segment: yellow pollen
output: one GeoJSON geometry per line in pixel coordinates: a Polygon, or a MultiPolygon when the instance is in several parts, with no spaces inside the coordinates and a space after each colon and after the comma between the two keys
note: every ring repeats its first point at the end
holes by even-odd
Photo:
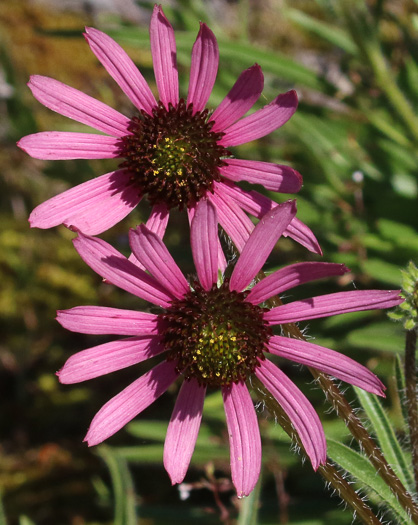
{"type": "Polygon", "coordinates": [[[214,339],[210,339],[210,343],[212,344],[216,341],[214,339]]]}
{"type": "Polygon", "coordinates": [[[236,341],[236,337],[234,336],[233,335],[230,339],[234,342],[236,341]]]}

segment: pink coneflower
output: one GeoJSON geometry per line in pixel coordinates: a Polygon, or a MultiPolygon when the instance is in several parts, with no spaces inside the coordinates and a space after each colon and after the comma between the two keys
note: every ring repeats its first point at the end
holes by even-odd
{"type": "Polygon", "coordinates": [[[402,302],[397,291],[363,290],[336,293],[293,302],[269,310],[259,306],[273,296],[306,282],[345,273],[348,269],[342,264],[309,262],[294,264],[277,271],[248,288],[265,262],[277,240],[284,232],[295,215],[295,203],[290,201],[277,206],[257,224],[236,263],[229,279],[218,280],[217,233],[217,212],[211,201],[201,200],[191,225],[191,248],[198,278],[188,283],[159,236],[142,224],[130,232],[130,248],[148,273],[130,261],[103,240],[81,234],[74,240],[75,247],[85,262],[107,281],[161,308],[161,314],[155,314],[104,307],[84,306],[58,312],[58,321],[69,330],[89,334],[118,334],[130,337],[84,350],[70,357],[58,374],[61,383],[77,383],[115,371],[163,354],[166,358],[110,400],[96,415],[85,438],[89,445],[96,445],[114,434],[158,398],[180,376],[183,380],[168,428],[164,450],[164,464],[173,484],[183,481],[196,443],[207,388],[221,388],[223,397],[230,443],[232,480],[240,497],[250,493],[258,479],[261,461],[261,444],[255,410],[246,383],[255,374],[279,403],[292,422],[315,469],[326,460],[326,443],[320,420],[308,400],[278,367],[267,356],[276,355],[310,366],[375,394],[383,395],[384,386],[376,376],[363,366],[337,352],[305,341],[273,335],[272,326],[350,312],[391,307],[402,302]]]}
{"type": "MultiPolygon", "coordinates": [[[[98,130],[106,135],[68,132],[41,132],[22,138],[18,145],[33,157],[41,159],[93,159],[116,158],[123,159],[118,169],[77,186],[43,203],[32,212],[29,219],[32,227],[48,228],[61,224],[80,230],[89,235],[98,235],[122,220],[145,196],[153,207],[147,226],[163,237],[170,210],[186,208],[191,218],[197,202],[204,197],[209,198],[218,210],[220,224],[240,250],[254,225],[243,210],[259,218],[277,204],[255,191],[243,191],[235,182],[242,181],[263,185],[268,190],[285,193],[297,193],[302,185],[302,176],[290,167],[267,162],[234,159],[227,148],[240,145],[267,135],[287,122],[296,110],[298,101],[295,90],[279,95],[268,105],[246,117],[242,118],[258,99],[263,88],[263,74],[257,64],[244,71],[223,101],[211,115],[205,107],[211,93],[217,73],[219,58],[217,40],[211,31],[203,22],[192,50],[190,80],[187,100],[180,99],[174,31],[160,7],[155,5],[150,26],[151,49],[159,98],[158,103],[140,72],[122,48],[111,38],[97,29],[86,28],[85,36],[90,48],[136,108],[137,115],[129,117],[73,88],[53,79],[34,75],[28,84],[36,99],[52,110],[98,130]]],[[[321,252],[315,237],[308,227],[295,218],[284,232],[312,251],[321,252]]]]}

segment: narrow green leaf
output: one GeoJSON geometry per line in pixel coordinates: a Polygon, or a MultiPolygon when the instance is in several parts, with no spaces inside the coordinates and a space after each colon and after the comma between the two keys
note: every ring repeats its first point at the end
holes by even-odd
{"type": "Polygon", "coordinates": [[[391,466],[405,487],[409,490],[413,490],[414,482],[411,470],[411,463],[407,458],[405,453],[401,448],[397,439],[392,425],[380,402],[377,397],[357,387],[353,387],[364,411],[387,461],[391,466]]]}
{"type": "Polygon", "coordinates": [[[126,459],[116,453],[116,449],[103,444],[98,449],[98,453],[105,462],[109,470],[111,476],[114,494],[115,514],[114,525],[137,525],[135,493],[132,477],[126,459]]]}
{"type": "Polygon", "coordinates": [[[406,389],[406,385],[403,364],[398,353],[395,357],[395,375],[397,386],[397,390],[399,394],[400,400],[401,410],[403,418],[403,426],[406,430],[407,426],[408,417],[407,410],[407,406],[405,402],[403,402],[406,389]]]}
{"type": "Polygon", "coordinates": [[[354,55],[358,54],[358,49],[356,45],[350,37],[348,33],[342,29],[323,22],[312,17],[298,9],[287,8],[284,13],[287,17],[300,26],[323,39],[351,54],[354,55]]]}
{"type": "Polygon", "coordinates": [[[395,497],[388,486],[377,473],[366,457],[344,445],[329,439],[327,443],[328,456],[355,478],[359,481],[362,487],[366,486],[377,494],[386,504],[396,517],[398,525],[410,525],[410,520],[407,514],[395,497]]]}

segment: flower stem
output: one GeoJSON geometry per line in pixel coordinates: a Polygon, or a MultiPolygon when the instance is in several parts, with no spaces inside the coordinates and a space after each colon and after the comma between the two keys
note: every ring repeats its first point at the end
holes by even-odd
{"type": "Polygon", "coordinates": [[[412,459],[414,474],[416,491],[418,491],[418,411],[416,389],[416,360],[415,356],[417,337],[417,329],[415,328],[406,332],[405,359],[405,371],[406,393],[408,417],[408,421],[412,454],[412,459]]]}
{"type": "MultiPolygon", "coordinates": [[[[345,480],[340,472],[331,464],[328,458],[326,463],[318,468],[318,472],[324,479],[328,483],[333,487],[340,497],[344,501],[349,505],[357,516],[367,525],[382,525],[382,523],[376,516],[371,509],[356,492],[350,484],[345,480]]],[[[262,383],[254,375],[251,380],[253,388],[255,388],[257,392],[262,394],[262,400],[267,408],[277,419],[280,425],[284,430],[298,445],[303,450],[303,446],[298,435],[295,431],[287,415],[281,407],[276,401],[268,392],[262,383]]]]}

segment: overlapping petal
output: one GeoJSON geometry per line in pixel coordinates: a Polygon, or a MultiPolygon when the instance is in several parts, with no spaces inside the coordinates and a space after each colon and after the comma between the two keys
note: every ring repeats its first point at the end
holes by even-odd
{"type": "Polygon", "coordinates": [[[183,297],[189,290],[189,285],[184,276],[166,247],[158,235],[147,229],[145,225],[141,224],[135,230],[131,229],[129,233],[130,245],[135,256],[142,265],[175,297],[179,299],[183,297]]]}
{"type": "Polygon", "coordinates": [[[130,293],[164,308],[169,306],[174,297],[165,287],[154,278],[129,261],[119,252],[110,245],[101,239],[85,236],[80,232],[78,237],[73,240],[74,245],[81,258],[97,273],[109,282],[130,293]]]}
{"type": "Polygon", "coordinates": [[[298,301],[276,307],[265,313],[264,318],[270,325],[288,323],[334,315],[366,310],[390,308],[403,302],[403,299],[399,296],[400,290],[357,290],[324,295],[298,301]]]}
{"type": "Polygon", "coordinates": [[[85,439],[89,446],[97,445],[105,440],[114,434],[150,405],[161,395],[165,392],[178,376],[173,362],[164,361],[146,373],[105,404],[93,419],[85,439]]]}
{"type": "Polygon", "coordinates": [[[219,58],[219,52],[217,42],[215,36],[205,23],[201,23],[198,35],[192,50],[190,77],[187,104],[193,104],[193,113],[203,110],[208,100],[215,82],[218,68],[219,58]]]}
{"type": "Polygon", "coordinates": [[[259,221],[244,247],[240,256],[233,270],[230,281],[230,290],[241,291],[245,289],[251,282],[262,267],[277,241],[296,213],[296,206],[294,201],[290,201],[280,204],[259,221]]]}
{"type": "Polygon", "coordinates": [[[285,124],[291,117],[297,109],[298,101],[296,92],[294,90],[279,95],[270,103],[254,113],[240,120],[231,126],[224,130],[225,135],[220,139],[219,143],[225,147],[237,146],[260,138],[270,133],[285,124]]]}
{"type": "Polygon", "coordinates": [[[171,25],[165,15],[160,5],[155,5],[150,25],[150,33],[151,51],[153,59],[153,63],[156,82],[161,102],[168,109],[170,103],[174,106],[178,105],[179,97],[179,89],[178,74],[176,56],[176,47],[174,31],[171,25]]]}
{"type": "Polygon", "coordinates": [[[36,99],[51,110],[101,131],[115,137],[121,137],[128,134],[129,119],[117,111],[103,103],[87,95],[82,92],[54,79],[38,75],[32,75],[28,85],[36,99]]]}
{"type": "Polygon", "coordinates": [[[205,290],[209,290],[217,281],[218,273],[218,264],[217,249],[218,237],[217,216],[215,207],[209,202],[205,200],[199,203],[197,207],[193,222],[192,221],[190,236],[193,259],[198,277],[201,284],[205,290]]]}
{"type": "Polygon", "coordinates": [[[256,375],[262,382],[278,402],[291,421],[299,436],[306,452],[311,461],[312,465],[315,471],[326,459],[326,442],[323,428],[317,414],[310,403],[302,393],[286,375],[281,370],[268,360],[263,360],[261,366],[255,369],[256,375]]]}
{"type": "Polygon", "coordinates": [[[177,398],[167,431],[164,448],[164,466],[170,477],[172,484],[181,483],[185,476],[193,453],[201,422],[206,387],[201,385],[194,379],[183,382],[177,398]]]}
{"type": "Polygon", "coordinates": [[[101,176],[74,187],[46,201],[34,209],[29,218],[30,226],[45,229],[61,224],[78,229],[89,235],[100,234],[121,220],[133,210],[142,198],[136,187],[132,185],[130,174],[124,170],[119,170],[101,176]]]}
{"type": "Polygon", "coordinates": [[[288,359],[317,369],[346,382],[359,387],[367,391],[384,397],[385,388],[381,381],[371,372],[365,367],[341,353],[329,349],[306,341],[279,336],[273,336],[269,341],[268,347],[270,352],[274,354],[288,359]]]}
{"type": "Polygon", "coordinates": [[[258,304],[265,301],[270,298],[292,288],[304,283],[327,277],[342,275],[350,270],[342,264],[333,263],[311,262],[305,263],[298,263],[284,267],[267,276],[254,285],[246,299],[253,304],[258,304]]]}
{"type": "Polygon", "coordinates": [[[81,306],[66,310],[59,310],[57,313],[57,320],[65,329],[75,332],[86,334],[110,334],[140,336],[149,335],[157,335],[159,332],[158,316],[150,313],[108,307],[92,306],[81,306]]]}
{"type": "Polygon", "coordinates": [[[164,345],[160,344],[160,338],[155,336],[141,336],[128,338],[103,344],[84,350],[73,355],[67,360],[64,366],[57,374],[61,383],[66,384],[71,384],[86,381],[133,365],[151,358],[165,351],[164,345]]]}
{"type": "Polygon", "coordinates": [[[239,498],[246,496],[253,490],[259,477],[261,465],[261,442],[257,419],[255,411],[250,395],[244,382],[238,382],[222,388],[222,392],[227,423],[230,446],[231,468],[231,476],[239,498]]]}
{"type": "Polygon", "coordinates": [[[113,79],[114,79],[136,108],[140,110],[142,109],[151,114],[153,108],[157,106],[155,98],[145,79],[133,62],[123,49],[110,37],[104,33],[94,28],[86,27],[85,37],[91,49],[113,79]]]}
{"type": "Polygon", "coordinates": [[[259,184],[270,190],[283,193],[296,193],[300,190],[303,180],[301,175],[295,170],[289,166],[274,164],[269,162],[255,161],[236,159],[225,159],[226,165],[219,168],[220,173],[229,180],[236,181],[247,181],[253,184],[259,184]]]}

